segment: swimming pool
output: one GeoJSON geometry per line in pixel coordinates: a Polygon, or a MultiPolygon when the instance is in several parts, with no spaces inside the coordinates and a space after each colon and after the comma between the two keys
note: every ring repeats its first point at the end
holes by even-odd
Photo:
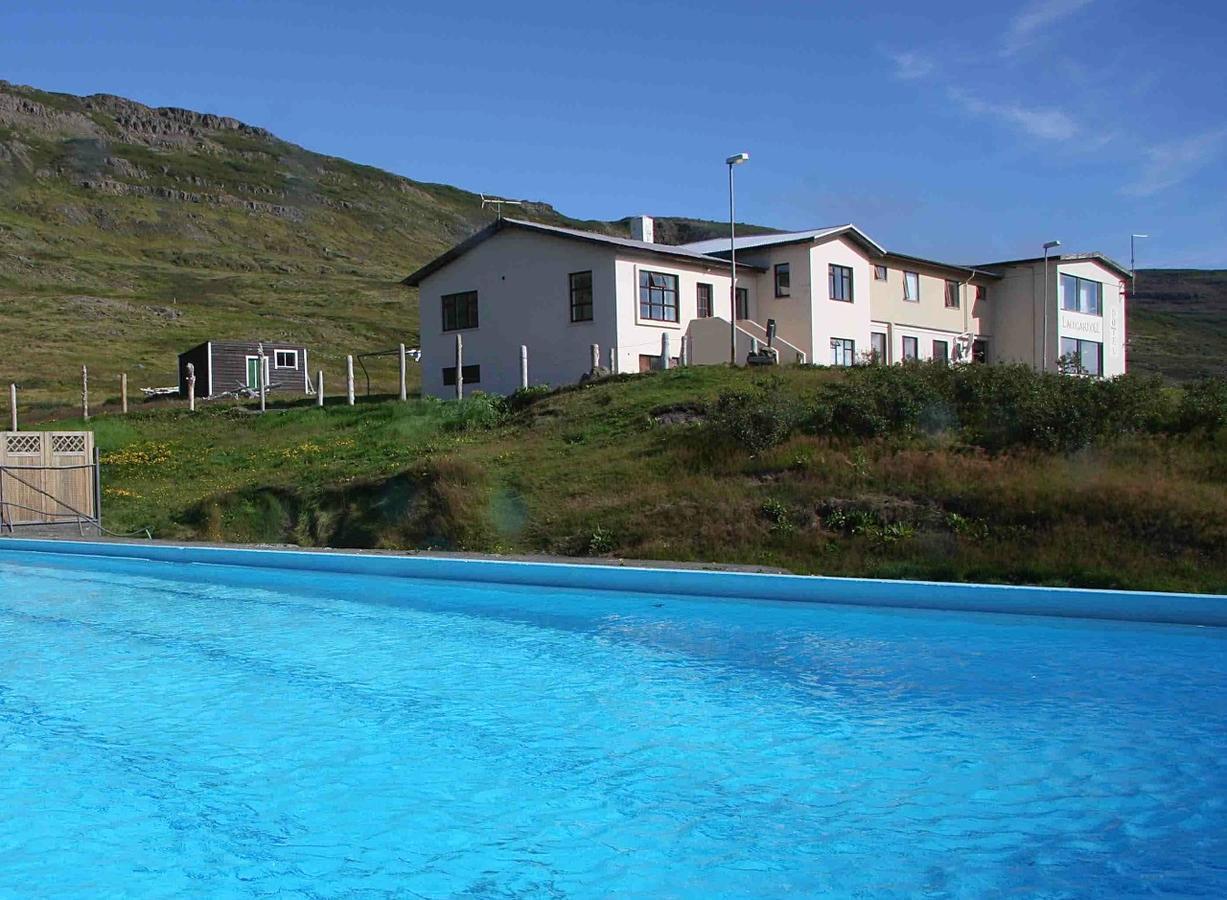
{"type": "Polygon", "coordinates": [[[0,889],[4,896],[440,896],[511,897],[933,896],[1227,896],[1227,629],[1211,627],[861,607],[100,558],[8,551],[0,541],[0,889]]]}

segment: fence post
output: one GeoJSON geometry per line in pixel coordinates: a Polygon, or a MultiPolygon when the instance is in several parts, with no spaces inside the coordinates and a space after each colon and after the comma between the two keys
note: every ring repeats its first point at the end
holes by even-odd
{"type": "Polygon", "coordinates": [[[121,385],[121,409],[123,414],[128,414],[128,397],[127,374],[122,372],[120,377],[121,385]]]}
{"type": "Polygon", "coordinates": [[[15,432],[18,431],[17,391],[17,387],[15,383],[11,383],[9,391],[10,413],[10,430],[15,432]]]}
{"type": "Polygon", "coordinates": [[[464,383],[463,374],[463,344],[461,335],[457,333],[455,344],[455,361],[456,375],[455,379],[456,397],[457,400],[463,399],[463,387],[464,383]]]}
{"type": "Polygon", "coordinates": [[[322,369],[317,371],[317,406],[321,408],[324,406],[324,374],[322,369]]]}
{"type": "Polygon", "coordinates": [[[89,412],[88,379],[88,372],[87,368],[84,364],[81,369],[82,377],[82,415],[84,420],[88,421],[90,417],[89,412]]]}
{"type": "Polygon", "coordinates": [[[189,411],[195,412],[195,390],[196,378],[194,364],[189,362],[186,367],[186,380],[188,392],[189,411]]]}
{"type": "Polygon", "coordinates": [[[262,343],[258,347],[259,380],[260,392],[259,396],[261,413],[266,412],[267,374],[267,360],[262,343]]]}
{"type": "Polygon", "coordinates": [[[617,374],[617,352],[615,347],[611,346],[608,351],[609,365],[609,370],[611,374],[617,374]]]}
{"type": "Polygon", "coordinates": [[[526,345],[521,345],[520,350],[520,388],[525,390],[528,386],[528,349],[526,345]]]}
{"type": "Polygon", "coordinates": [[[680,339],[679,365],[682,367],[686,367],[689,363],[688,354],[689,356],[689,339],[687,335],[683,334],[680,339]]]}
{"type": "Polygon", "coordinates": [[[351,406],[355,405],[354,379],[353,356],[347,354],[346,361],[347,383],[347,404],[351,406]]]}
{"type": "Polygon", "coordinates": [[[407,401],[407,371],[406,348],[404,343],[399,343],[399,398],[402,402],[407,401]]]}
{"type": "Polygon", "coordinates": [[[667,371],[670,367],[670,336],[667,331],[661,334],[662,340],[662,346],[660,360],[660,368],[667,371]]]}

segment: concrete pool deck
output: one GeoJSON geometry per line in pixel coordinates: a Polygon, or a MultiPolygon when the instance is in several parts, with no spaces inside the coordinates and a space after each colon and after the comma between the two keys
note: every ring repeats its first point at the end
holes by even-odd
{"type": "Polygon", "coordinates": [[[915,581],[799,575],[751,569],[673,563],[632,565],[620,560],[551,561],[456,554],[436,554],[191,544],[159,541],[114,540],[43,540],[9,537],[0,542],[0,551],[204,565],[234,566],[340,574],[539,586],[569,589],[617,591],[652,594],[804,602],[875,607],[1051,616],[1199,626],[1227,626],[1227,595],[1218,595],[915,581]]]}

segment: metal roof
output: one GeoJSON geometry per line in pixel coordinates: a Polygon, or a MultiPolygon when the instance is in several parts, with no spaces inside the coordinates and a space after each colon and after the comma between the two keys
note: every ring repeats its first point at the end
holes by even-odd
{"type": "Polygon", "coordinates": [[[889,251],[883,255],[883,259],[907,262],[949,270],[965,274],[969,276],[983,276],[996,279],[1000,279],[1004,277],[1001,273],[994,271],[986,267],[957,265],[901,253],[889,251]]]}
{"type": "MultiPolygon", "coordinates": [[[[1079,253],[1053,254],[1048,256],[1049,262],[1070,262],[1091,260],[1099,262],[1108,268],[1113,270],[1125,278],[1131,278],[1132,274],[1127,268],[1106,255],[1099,252],[1083,252],[1079,253]]],[[[1039,263],[1043,262],[1044,256],[1023,258],[983,264],[984,268],[990,269],[1018,265],[1039,263]]]]}
{"type": "MultiPolygon", "coordinates": [[[[877,253],[884,253],[885,249],[852,223],[801,231],[772,234],[739,236],[733,241],[738,250],[808,242],[845,233],[852,234],[877,253]]],[[[707,254],[723,254],[729,251],[730,242],[729,238],[716,238],[680,245],[686,249],[707,254]]]]}
{"type": "MultiPolygon", "coordinates": [[[[410,286],[417,286],[427,277],[445,266],[504,229],[516,228],[564,238],[614,247],[635,252],[660,256],[711,266],[725,264],[719,258],[686,248],[652,243],[515,219],[503,218],[496,221],[425,265],[406,278],[403,283],[410,286]]],[[[765,270],[760,267],[738,262],[738,267],[760,272],[765,270]]]]}

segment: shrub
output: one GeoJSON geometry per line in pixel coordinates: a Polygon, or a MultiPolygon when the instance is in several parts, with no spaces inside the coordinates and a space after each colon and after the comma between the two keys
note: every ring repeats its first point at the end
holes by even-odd
{"type": "Polygon", "coordinates": [[[445,404],[443,427],[450,431],[472,431],[483,430],[495,427],[503,421],[505,409],[504,399],[489,394],[475,393],[461,400],[445,404]]]}
{"type": "Polygon", "coordinates": [[[541,384],[519,389],[512,394],[504,398],[503,403],[504,407],[509,414],[513,414],[528,408],[537,402],[553,393],[552,389],[548,385],[541,384]]]}
{"type": "Polygon", "coordinates": [[[1185,432],[1203,431],[1213,433],[1227,426],[1227,378],[1206,378],[1185,387],[1176,417],[1178,429],[1185,432]]]}
{"type": "Polygon", "coordinates": [[[722,393],[708,409],[707,427],[717,439],[742,446],[755,454],[777,445],[792,435],[799,418],[799,411],[796,401],[785,395],[777,381],[753,390],[738,390],[722,393]]]}

